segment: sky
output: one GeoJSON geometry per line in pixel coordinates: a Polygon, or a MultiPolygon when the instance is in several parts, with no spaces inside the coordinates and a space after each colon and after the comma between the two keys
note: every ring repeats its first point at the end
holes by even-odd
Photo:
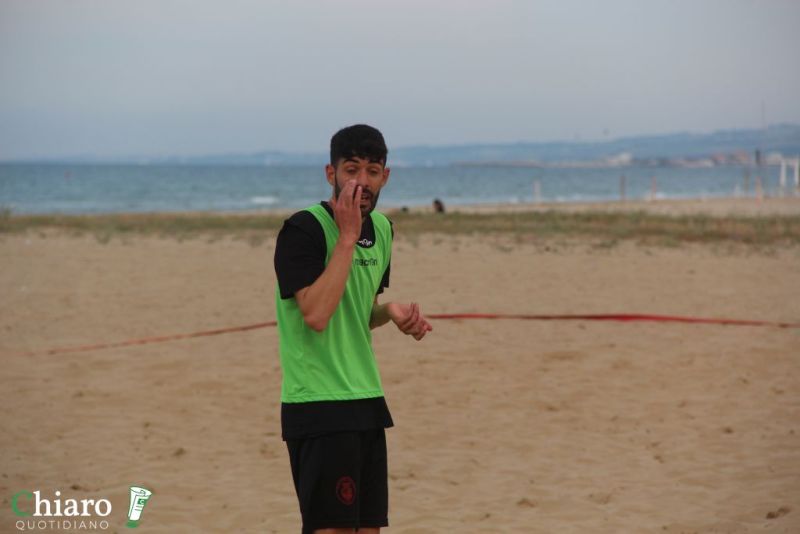
{"type": "Polygon", "coordinates": [[[800,121],[800,0],[556,0],[552,1],[354,0],[303,1],[107,0],[1,0],[0,5],[0,160],[75,156],[112,157],[223,154],[272,150],[325,153],[332,133],[346,125],[365,122],[381,128],[390,146],[438,145],[564,140],[594,140],[682,131],[706,132],[800,121]]]}

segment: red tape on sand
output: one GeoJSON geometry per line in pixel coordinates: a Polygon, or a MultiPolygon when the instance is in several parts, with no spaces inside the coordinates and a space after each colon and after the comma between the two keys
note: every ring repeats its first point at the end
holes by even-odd
{"type": "MultiPolygon", "coordinates": [[[[800,323],[792,323],[716,318],[705,318],[643,314],[614,314],[550,315],[464,313],[434,314],[426,315],[428,319],[445,320],[528,320],[551,321],[575,320],[592,321],[649,322],[668,322],[747,326],[760,326],[784,328],[800,328],[800,323]]],[[[59,348],[31,352],[24,354],[28,356],[39,354],[58,354],[93,351],[98,350],[156,343],[245,331],[276,326],[276,320],[243,326],[231,327],[191,333],[159,336],[108,343],[59,348]]]]}
{"type": "Polygon", "coordinates": [[[767,326],[785,328],[800,328],[800,323],[789,323],[733,319],[688,317],[645,314],[600,314],[566,315],[538,315],[516,314],[462,314],[435,314],[425,316],[434,319],[506,319],[529,320],[583,320],[632,322],[636,321],[693,323],[728,325],[751,326],[767,326]]]}
{"type": "Polygon", "coordinates": [[[205,331],[183,334],[166,335],[162,336],[128,340],[119,342],[79,346],[63,348],[55,348],[43,351],[29,353],[26,355],[41,354],[58,354],[76,352],[82,352],[121,347],[164,342],[191,338],[209,336],[251,330],[278,325],[276,321],[267,322],[235,327],[231,327],[205,331]]]}

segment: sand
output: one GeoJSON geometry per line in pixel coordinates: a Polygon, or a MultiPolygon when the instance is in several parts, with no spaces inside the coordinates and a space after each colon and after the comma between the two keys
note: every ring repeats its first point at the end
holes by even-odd
{"type": "Polygon", "coordinates": [[[492,204],[457,206],[448,206],[449,211],[473,213],[547,211],[568,212],[619,212],[642,211],[649,213],[663,215],[685,215],[700,214],[712,216],[743,216],[747,217],[781,215],[800,215],[800,192],[781,197],[776,196],[759,198],[748,197],[739,197],[679,199],[630,200],[624,201],[571,203],[563,202],[520,203],[500,205],[492,204]]]}
{"type": "MultiPolygon", "coordinates": [[[[375,346],[396,428],[388,430],[391,533],[477,532],[586,533],[653,532],[800,532],[800,329],[655,323],[491,321],[437,320],[429,337],[418,343],[388,326],[375,332],[375,346]]],[[[273,238],[257,246],[234,240],[134,238],[102,244],[91,238],[33,234],[0,237],[0,342],[3,431],[0,435],[0,532],[16,531],[9,501],[15,492],[40,490],[43,497],[110,499],[109,532],[125,532],[129,485],[141,485],[155,491],[143,514],[138,532],[299,532],[299,518],[285,447],[280,439],[277,334],[274,328],[103,350],[47,355],[48,349],[246,325],[274,319],[273,238]]],[[[417,300],[427,313],[478,312],[551,314],[633,312],[800,322],[800,248],[763,252],[699,245],[659,248],[622,244],[609,249],[586,243],[517,244],[501,237],[468,238],[430,235],[411,241],[398,229],[388,300],[417,300]]]]}

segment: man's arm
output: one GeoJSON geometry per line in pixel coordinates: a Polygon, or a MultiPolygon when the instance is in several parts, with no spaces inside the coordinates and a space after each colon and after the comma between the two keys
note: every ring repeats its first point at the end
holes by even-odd
{"type": "Polygon", "coordinates": [[[345,185],[337,199],[332,197],[330,202],[339,231],[339,237],[329,261],[322,274],[310,285],[295,292],[295,297],[306,323],[317,332],[323,331],[338,305],[343,294],[352,263],[353,250],[361,232],[360,188],[353,179],[345,185]],[[354,193],[358,200],[354,200],[354,193]]]}
{"type": "Polygon", "coordinates": [[[387,308],[387,304],[379,304],[377,296],[376,295],[374,302],[370,318],[369,328],[372,329],[382,326],[387,323],[390,319],[387,308]]]}
{"type": "Polygon", "coordinates": [[[408,335],[412,335],[418,341],[422,339],[432,328],[421,312],[417,303],[405,304],[391,302],[384,304],[379,304],[376,295],[370,319],[370,328],[373,329],[385,324],[391,319],[402,332],[408,335]]]}

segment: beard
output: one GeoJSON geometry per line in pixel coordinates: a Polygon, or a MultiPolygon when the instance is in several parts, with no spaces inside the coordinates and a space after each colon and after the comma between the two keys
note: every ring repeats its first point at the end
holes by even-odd
{"type": "MultiPolygon", "coordinates": [[[[358,200],[362,218],[364,218],[370,214],[376,207],[380,192],[374,193],[366,188],[362,188],[362,198],[358,200]],[[363,199],[365,203],[361,203],[363,199]]],[[[334,188],[335,197],[338,201],[342,189],[339,184],[337,176],[336,176],[334,188]]]]}

